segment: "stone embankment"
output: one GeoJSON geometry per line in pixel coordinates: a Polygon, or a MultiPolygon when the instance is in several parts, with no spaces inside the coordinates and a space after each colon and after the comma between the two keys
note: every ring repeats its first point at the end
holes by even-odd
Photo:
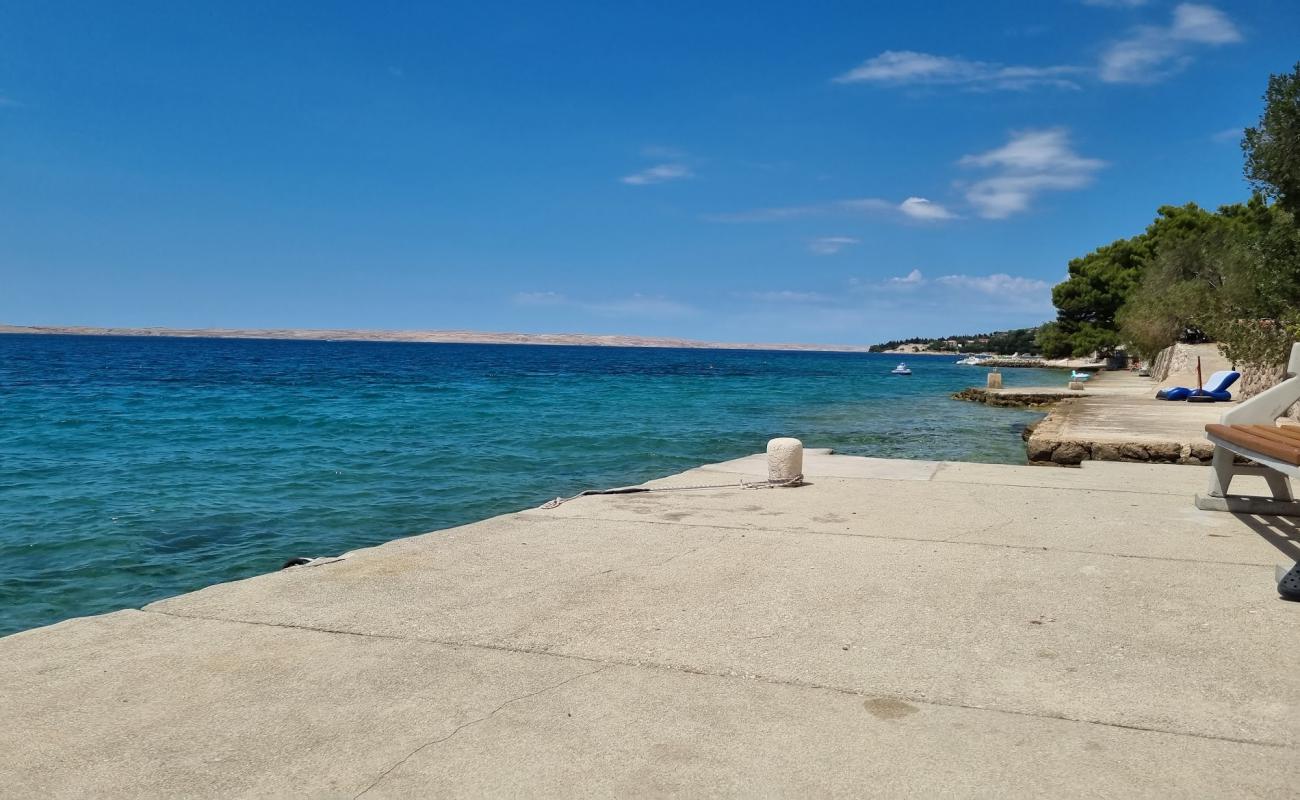
{"type": "Polygon", "coordinates": [[[1061,440],[1053,439],[1046,435],[1031,435],[1027,442],[1027,457],[1031,465],[1076,466],[1087,460],[1159,463],[1195,465],[1209,465],[1213,447],[1209,443],[1163,442],[1122,442],[1106,441],[1092,442],[1069,439],[1061,440]]]}
{"type": "Polygon", "coordinates": [[[1075,395],[1067,390],[1044,389],[990,389],[970,387],[952,395],[953,399],[980,403],[997,407],[1026,408],[1035,408],[1048,407],[1064,400],[1072,399],[1075,395]]]}
{"type": "Polygon", "coordinates": [[[1023,358],[1001,357],[995,356],[984,359],[979,366],[987,367],[1008,368],[1045,368],[1051,366],[1042,359],[1034,358],[1023,358]]]}

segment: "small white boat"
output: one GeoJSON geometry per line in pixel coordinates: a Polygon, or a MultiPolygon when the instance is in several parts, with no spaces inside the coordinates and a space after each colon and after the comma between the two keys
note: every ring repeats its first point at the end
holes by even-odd
{"type": "Polygon", "coordinates": [[[984,359],[973,355],[955,362],[958,365],[980,365],[984,359]]]}
{"type": "Polygon", "coordinates": [[[895,375],[911,375],[912,371],[905,363],[901,363],[892,370],[890,374],[895,375]]]}

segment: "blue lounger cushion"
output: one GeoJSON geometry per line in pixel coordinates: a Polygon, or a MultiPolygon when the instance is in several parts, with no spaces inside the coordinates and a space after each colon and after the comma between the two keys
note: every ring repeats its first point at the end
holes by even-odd
{"type": "Polygon", "coordinates": [[[1221,401],[1231,401],[1231,394],[1226,390],[1241,377],[1239,372],[1228,370],[1212,373],[1202,390],[1196,390],[1185,387],[1167,387],[1158,391],[1156,395],[1157,399],[1170,400],[1185,400],[1194,393],[1200,395],[1206,395],[1221,401]]]}

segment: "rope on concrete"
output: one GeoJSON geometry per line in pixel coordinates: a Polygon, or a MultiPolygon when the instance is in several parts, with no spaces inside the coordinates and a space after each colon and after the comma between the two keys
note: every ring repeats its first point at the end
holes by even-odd
{"type": "Polygon", "coordinates": [[[802,485],[804,476],[801,474],[788,480],[780,481],[769,480],[757,481],[746,481],[742,479],[734,484],[723,484],[655,487],[634,486],[582,491],[570,497],[558,497],[539,506],[540,510],[554,509],[567,502],[586,496],[610,495],[715,489],[733,488],[752,489],[792,487],[802,485]]]}

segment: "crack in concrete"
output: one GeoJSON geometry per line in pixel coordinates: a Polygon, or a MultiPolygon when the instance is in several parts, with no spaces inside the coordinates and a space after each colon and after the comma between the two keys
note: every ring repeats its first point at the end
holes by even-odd
{"type": "Polygon", "coordinates": [[[1053,719],[1068,722],[1167,735],[1292,750],[1297,748],[1289,743],[1175,730],[1070,716],[1063,714],[1026,711],[897,695],[847,688],[830,684],[757,674],[744,674],[733,671],[715,671],[683,664],[593,657],[542,649],[375,633],[367,633],[284,623],[252,621],[141,609],[141,613],[154,613],[174,618],[292,629],[312,632],[427,644],[464,649],[480,649],[524,655],[542,656],[600,664],[600,668],[583,674],[588,675],[616,666],[663,671],[723,679],[750,680],[770,685],[821,690],[854,697],[885,697],[939,707],[954,708],[1038,719],[1053,719]]]}
{"type": "Polygon", "coordinates": [[[371,783],[354,796],[356,800],[375,788],[384,778],[424,750],[433,746],[449,740],[465,729],[486,721],[508,706],[530,699],[555,690],[581,678],[596,674],[610,668],[613,664],[606,664],[605,666],[576,675],[544,688],[505,701],[484,716],[463,723],[444,736],[425,742],[379,774],[371,783]]]}
{"type": "MultiPolygon", "coordinates": [[[[1024,545],[1007,543],[971,541],[964,538],[988,532],[1002,523],[994,523],[971,532],[963,533],[960,537],[937,539],[866,533],[851,533],[802,529],[743,526],[728,526],[710,522],[694,523],[651,520],[625,520],[640,525],[650,525],[709,528],[752,533],[765,533],[781,535],[803,535],[955,545],[986,548],[1012,549],[1038,552],[1061,553],[1179,563],[1250,567],[1272,567],[1274,562],[1244,562],[1119,553],[1115,552],[1056,547],[1040,545],[1024,545]]],[[[594,522],[609,522],[612,520],[596,517],[570,516],[564,518],[594,522]]]]}

